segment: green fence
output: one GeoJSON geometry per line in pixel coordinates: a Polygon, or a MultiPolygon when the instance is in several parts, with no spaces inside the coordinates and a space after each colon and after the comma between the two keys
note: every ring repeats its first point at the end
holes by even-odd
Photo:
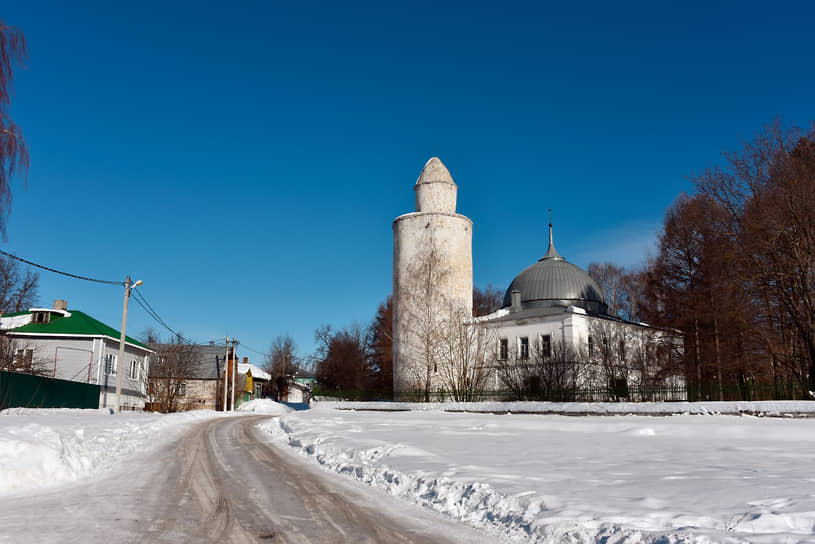
{"type": "Polygon", "coordinates": [[[99,408],[100,386],[12,372],[0,371],[0,409],[15,407],[46,408],[99,408]]]}

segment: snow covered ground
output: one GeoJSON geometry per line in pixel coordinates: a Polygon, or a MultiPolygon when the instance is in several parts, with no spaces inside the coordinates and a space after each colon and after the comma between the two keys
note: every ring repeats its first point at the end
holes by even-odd
{"type": "Polygon", "coordinates": [[[177,438],[194,422],[223,416],[213,411],[197,411],[167,415],[127,412],[114,416],[107,410],[42,409],[15,409],[0,411],[0,496],[59,486],[106,472],[133,456],[145,453],[177,438]]]}
{"type": "MultiPolygon", "coordinates": [[[[734,403],[573,405],[542,403],[427,404],[375,403],[318,403],[313,410],[296,412],[269,400],[242,404],[241,411],[282,416],[261,426],[271,434],[270,439],[327,468],[409,501],[497,533],[500,541],[537,542],[790,542],[815,542],[815,474],[811,473],[815,447],[815,418],[789,417],[815,414],[815,403],[734,403]],[[595,418],[559,415],[595,413],[595,418]],[[774,414],[782,417],[717,414],[774,414]]],[[[178,438],[192,424],[224,414],[202,411],[168,415],[132,414],[113,415],[97,410],[10,410],[0,413],[0,497],[76,483],[96,474],[110,473],[124,461],[145,454],[178,438]]]]}
{"type": "MultiPolygon", "coordinates": [[[[128,412],[112,416],[109,410],[45,409],[11,408],[0,412],[0,496],[39,489],[50,488],[106,472],[132,456],[146,453],[180,437],[192,423],[218,417],[224,417],[223,413],[202,410],[165,415],[128,412]]],[[[273,415],[279,415],[291,412],[289,407],[264,399],[243,403],[236,411],[273,415]]]]}
{"type": "Polygon", "coordinates": [[[693,403],[690,410],[678,404],[566,405],[542,403],[460,405],[376,403],[319,403],[311,411],[290,413],[261,426],[276,440],[292,447],[324,467],[382,489],[391,494],[503,535],[505,539],[526,542],[762,542],[815,542],[815,474],[811,473],[815,450],[815,419],[696,414],[746,413],[803,414],[815,412],[812,402],[794,403],[693,403]],[[608,413],[609,409],[632,415],[582,417],[544,414],[549,413],[608,413]],[[474,413],[464,410],[509,411],[540,412],[544,415],[474,413]],[[676,411],[677,415],[653,416],[676,411]]]}

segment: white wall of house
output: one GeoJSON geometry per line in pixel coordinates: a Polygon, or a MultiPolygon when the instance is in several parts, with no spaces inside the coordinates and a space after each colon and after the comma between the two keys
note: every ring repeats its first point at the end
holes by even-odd
{"type": "Polygon", "coordinates": [[[127,343],[125,347],[124,365],[118,362],[119,341],[106,337],[84,337],[52,335],[47,336],[35,335],[13,334],[16,349],[32,349],[35,361],[48,370],[47,375],[59,379],[101,385],[99,408],[113,408],[115,404],[116,372],[123,371],[121,389],[122,394],[121,403],[122,409],[135,410],[143,410],[146,394],[146,378],[150,360],[150,351],[127,343]],[[106,363],[109,355],[111,364],[106,370],[106,363]]]}
{"type": "MultiPolygon", "coordinates": [[[[521,352],[521,338],[528,338],[530,350],[541,336],[548,335],[553,345],[557,343],[568,346],[577,351],[587,349],[590,323],[591,318],[585,315],[576,313],[565,313],[516,321],[510,320],[487,325],[496,329],[496,342],[500,343],[500,339],[508,339],[509,358],[520,358],[521,352]]],[[[497,351],[500,346],[496,346],[497,351]]]]}
{"type": "MultiPolygon", "coordinates": [[[[641,382],[643,376],[656,371],[660,362],[648,357],[645,346],[650,343],[654,345],[658,343],[673,342],[681,350],[682,343],[681,336],[664,330],[643,325],[589,316],[579,310],[546,316],[523,319],[488,322],[484,325],[496,329],[495,354],[497,360],[501,360],[501,340],[506,339],[508,350],[506,361],[523,359],[523,338],[528,340],[528,357],[533,357],[541,336],[548,336],[553,350],[557,344],[570,348],[583,360],[589,362],[598,362],[601,338],[598,327],[609,327],[617,335],[614,341],[624,340],[627,357],[632,360],[635,350],[640,350],[641,360],[645,360],[645,368],[631,368],[626,379],[631,386],[641,382]],[[593,354],[589,356],[589,340],[590,336],[594,345],[593,354]]],[[[663,381],[666,386],[684,386],[684,378],[680,375],[673,375],[663,381]]],[[[488,388],[499,391],[502,386],[497,372],[488,388]]],[[[605,387],[605,383],[596,383],[591,386],[605,387]]],[[[602,379],[602,373],[595,373],[596,379],[602,379]]],[[[616,353],[620,346],[615,345],[611,347],[616,353]]]]}

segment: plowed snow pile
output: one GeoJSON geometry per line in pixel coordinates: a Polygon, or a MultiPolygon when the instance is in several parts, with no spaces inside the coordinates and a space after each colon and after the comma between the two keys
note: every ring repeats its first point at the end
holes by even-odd
{"type": "Polygon", "coordinates": [[[504,415],[444,412],[445,405],[421,405],[421,410],[383,413],[369,411],[336,409],[340,404],[322,405],[311,410],[291,413],[261,425],[273,437],[330,470],[342,473],[399,497],[504,535],[507,539],[528,542],[815,542],[815,476],[810,474],[815,446],[815,419],[764,418],[719,415],[621,416],[504,415]]]}
{"type": "Polygon", "coordinates": [[[137,455],[145,455],[151,450],[176,439],[194,423],[223,415],[212,411],[193,411],[167,415],[127,412],[114,416],[105,410],[43,409],[24,409],[14,408],[0,412],[0,495],[53,487],[103,473],[137,455]]]}
{"type": "Polygon", "coordinates": [[[284,405],[268,399],[256,399],[243,403],[237,407],[236,411],[243,412],[250,412],[267,415],[280,415],[292,412],[292,409],[284,405]]]}

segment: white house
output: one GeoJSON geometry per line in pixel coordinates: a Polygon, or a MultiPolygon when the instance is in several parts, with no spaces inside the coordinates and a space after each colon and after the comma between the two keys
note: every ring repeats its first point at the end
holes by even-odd
{"type": "Polygon", "coordinates": [[[117,373],[122,372],[120,406],[122,410],[143,410],[147,389],[147,375],[151,356],[154,352],[145,345],[127,336],[123,362],[118,361],[120,332],[80,311],[67,309],[67,303],[63,300],[56,300],[53,308],[33,308],[27,311],[0,316],[0,328],[11,342],[17,356],[36,361],[39,368],[45,375],[60,379],[100,385],[99,408],[113,408],[115,404],[117,373]]]}

